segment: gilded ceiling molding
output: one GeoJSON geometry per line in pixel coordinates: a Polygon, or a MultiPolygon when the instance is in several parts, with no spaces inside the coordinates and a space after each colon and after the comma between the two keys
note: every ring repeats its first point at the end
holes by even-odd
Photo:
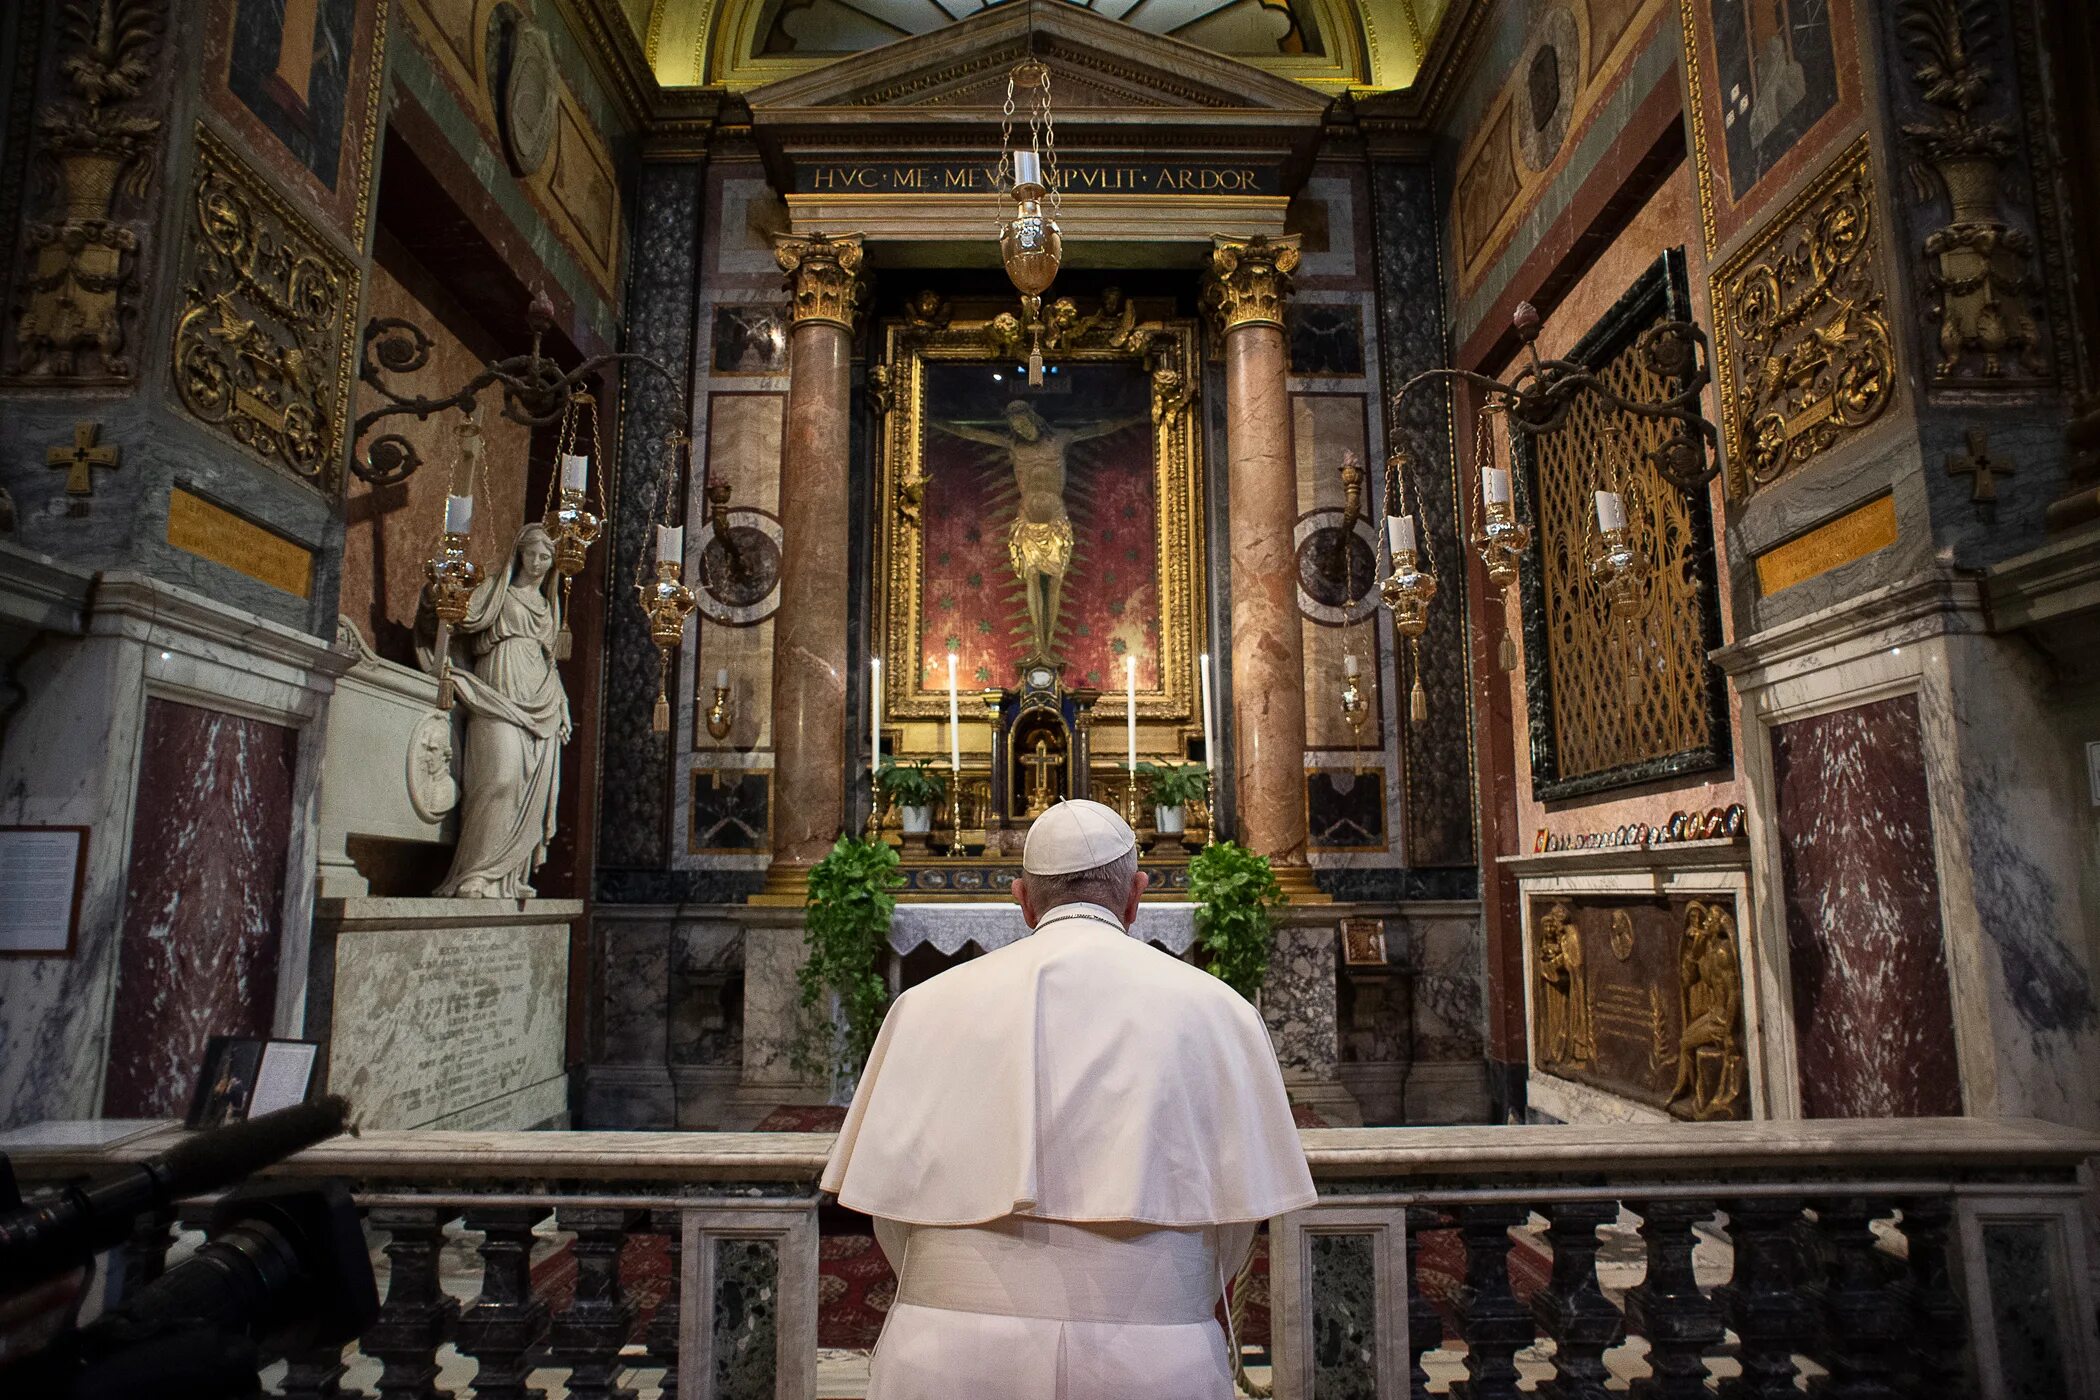
{"type": "Polygon", "coordinates": [[[1711,288],[1724,439],[1732,495],[1746,497],[1836,447],[1882,414],[1896,391],[1896,363],[1879,242],[1870,140],[1862,134],[1835,164],[1713,276],[1711,288]]]}

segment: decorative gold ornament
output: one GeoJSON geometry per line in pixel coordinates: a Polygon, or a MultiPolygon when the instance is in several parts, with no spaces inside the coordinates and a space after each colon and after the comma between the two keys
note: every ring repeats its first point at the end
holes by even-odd
{"type": "Polygon", "coordinates": [[[160,120],[115,111],[136,100],[153,74],[161,33],[161,5],[151,0],[77,0],[65,7],[59,29],[70,46],[57,66],[76,101],[47,104],[36,113],[34,159],[50,171],[56,196],[47,217],[28,221],[20,254],[25,271],[18,291],[14,373],[39,380],[100,383],[129,381],[136,369],[127,351],[125,320],[132,315],[139,235],[115,216],[119,194],[143,201],[155,166],[153,147],[163,125],[160,120]]]}
{"type": "Polygon", "coordinates": [[[1353,740],[1360,742],[1369,712],[1368,700],[1360,683],[1360,677],[1355,669],[1346,671],[1339,698],[1340,708],[1344,719],[1350,728],[1353,740]]]}
{"type": "Polygon", "coordinates": [[[665,461],[656,486],[656,501],[650,513],[656,520],[654,580],[645,580],[641,554],[638,550],[635,593],[649,626],[651,640],[659,652],[659,686],[652,717],[652,732],[666,735],[669,731],[668,671],[671,652],[681,644],[687,620],[698,605],[697,594],[681,580],[683,564],[683,526],[673,524],[676,487],[682,479],[681,460],[691,441],[684,432],[675,430],[666,437],[665,461]]]}
{"type": "Polygon", "coordinates": [[[349,384],[355,268],[256,175],[206,126],[198,126],[192,207],[195,223],[186,257],[186,279],[172,347],[176,397],[190,413],[273,465],[334,495],[340,483],[339,461],[349,384]]]}
{"type": "Polygon", "coordinates": [[[2014,473],[2013,463],[1990,454],[1988,435],[1984,430],[1971,428],[1965,434],[1965,450],[1944,458],[1945,469],[1952,476],[1969,475],[1971,479],[1971,501],[1975,503],[1994,502],[1997,498],[1997,477],[2014,473]]]}
{"type": "Polygon", "coordinates": [[[707,730],[711,738],[719,743],[726,740],[731,730],[734,718],[730,701],[730,686],[718,684],[713,689],[713,696],[705,716],[707,730]]]}
{"type": "Polygon", "coordinates": [[[1896,368],[1874,220],[1875,201],[1869,141],[1864,135],[1825,174],[1718,273],[1712,283],[1723,410],[1733,493],[1744,497],[1804,464],[1879,417],[1894,394],[1896,368]]]}
{"type": "Polygon", "coordinates": [[[90,420],[76,424],[70,445],[55,446],[47,450],[46,459],[48,468],[67,470],[65,491],[71,497],[88,497],[93,495],[92,469],[98,467],[114,470],[120,465],[120,449],[112,444],[98,444],[100,425],[90,420]]]}
{"type": "Polygon", "coordinates": [[[1724,907],[1693,901],[1687,907],[1679,960],[1682,1030],[1678,1050],[1678,1074],[1667,1101],[1672,1104],[1689,1097],[1692,1119],[1703,1120],[1737,1118],[1745,1079],[1745,1055],[1739,1031],[1743,993],[1734,916],[1724,907]]]}
{"type": "Polygon", "coordinates": [[[570,660],[574,644],[569,619],[572,582],[583,569],[591,546],[600,538],[607,509],[603,491],[603,460],[601,456],[595,396],[582,390],[572,398],[564,414],[554,472],[550,476],[544,523],[555,551],[555,565],[561,576],[561,619],[555,645],[556,660],[570,660]],[[578,418],[588,412],[590,424],[587,453],[576,453],[578,418]],[[579,464],[585,484],[574,484],[571,464],[579,464]],[[594,483],[587,473],[593,460],[600,464],[594,483]]]}
{"type": "Polygon", "coordinates": [[[833,236],[815,234],[807,236],[777,236],[774,247],[775,261],[786,276],[783,283],[791,296],[790,312],[792,324],[814,323],[833,324],[849,330],[863,289],[858,275],[865,255],[860,234],[833,236]]]}
{"type": "Polygon", "coordinates": [[[1600,530],[1592,539],[1587,554],[1587,565],[1590,575],[1597,583],[1606,601],[1607,615],[1615,627],[1626,627],[1645,601],[1644,585],[1650,574],[1649,562],[1632,540],[1630,529],[1620,527],[1600,530]]]}
{"type": "Polygon", "coordinates": [[[1410,717],[1416,722],[1427,720],[1427,696],[1421,680],[1420,639],[1428,627],[1428,608],[1438,592],[1438,581],[1432,572],[1420,566],[1427,560],[1417,541],[1418,519],[1406,509],[1404,486],[1407,462],[1404,454],[1398,451],[1389,455],[1386,465],[1387,541],[1392,571],[1380,586],[1381,597],[1392,616],[1396,636],[1407,645],[1414,677],[1410,692],[1410,717]]]}
{"type": "Polygon", "coordinates": [[[1272,325],[1281,328],[1294,272],[1300,261],[1300,237],[1294,234],[1274,240],[1259,235],[1243,240],[1216,235],[1208,262],[1203,299],[1225,333],[1245,326],[1272,325]]]}
{"type": "MultiPolygon", "coordinates": [[[[1055,217],[1060,205],[1054,123],[1051,109],[1050,72],[1044,63],[1030,57],[1015,65],[1008,75],[997,181],[1016,205],[1013,216],[1001,224],[999,236],[1002,260],[1012,282],[1025,299],[1039,300],[1054,282],[1061,265],[1062,239],[1055,217]],[[1011,142],[1017,92],[1027,93],[1030,144],[1026,150],[1013,150],[1011,142]]],[[[1029,382],[1040,384],[1040,348],[1032,352],[1029,382]]]]}

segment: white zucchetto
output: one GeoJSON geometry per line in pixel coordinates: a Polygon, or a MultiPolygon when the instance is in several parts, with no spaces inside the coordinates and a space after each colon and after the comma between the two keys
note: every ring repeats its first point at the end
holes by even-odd
{"type": "Polygon", "coordinates": [[[1071,874],[1103,867],[1134,850],[1137,844],[1132,828],[1111,808],[1094,800],[1078,799],[1060,801],[1032,823],[1023,849],[1023,869],[1028,874],[1049,876],[1071,874]]]}

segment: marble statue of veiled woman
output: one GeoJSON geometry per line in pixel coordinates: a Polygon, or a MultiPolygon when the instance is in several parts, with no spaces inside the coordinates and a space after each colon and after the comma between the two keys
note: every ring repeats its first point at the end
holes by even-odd
{"type": "MultiPolygon", "coordinates": [[[[509,562],[482,582],[472,594],[466,618],[452,629],[451,646],[457,698],[470,717],[465,740],[459,838],[450,872],[435,892],[440,896],[524,898],[535,895],[529,882],[555,834],[561,748],[571,733],[570,707],[553,659],[560,618],[553,546],[543,525],[530,522],[517,535],[509,562]]],[[[426,647],[425,667],[435,670],[436,656],[426,647]]]]}

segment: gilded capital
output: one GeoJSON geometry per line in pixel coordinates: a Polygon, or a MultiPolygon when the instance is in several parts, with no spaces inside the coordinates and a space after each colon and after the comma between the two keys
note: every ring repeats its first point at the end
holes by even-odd
{"type": "Polygon", "coordinates": [[[834,236],[815,234],[807,236],[777,236],[774,246],[776,261],[786,276],[783,284],[791,294],[791,319],[794,324],[813,322],[835,324],[850,329],[860,290],[858,274],[864,256],[861,234],[834,236]]]}
{"type": "Polygon", "coordinates": [[[1283,311],[1290,292],[1291,275],[1300,261],[1300,240],[1297,234],[1274,240],[1258,235],[1244,239],[1215,236],[1207,270],[1205,301],[1227,332],[1249,325],[1283,325],[1283,311]]]}

